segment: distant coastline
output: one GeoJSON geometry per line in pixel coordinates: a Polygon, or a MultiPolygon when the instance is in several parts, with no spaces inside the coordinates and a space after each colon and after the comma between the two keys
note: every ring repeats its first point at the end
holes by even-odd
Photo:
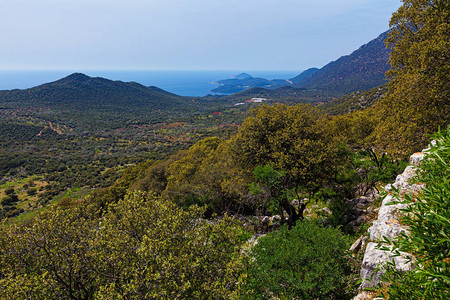
{"type": "MultiPolygon", "coordinates": [[[[176,94],[184,96],[204,96],[208,94],[214,94],[210,91],[217,86],[217,81],[226,78],[230,78],[234,75],[240,73],[240,71],[217,70],[211,71],[162,71],[151,70],[147,71],[135,70],[100,70],[96,71],[90,70],[51,70],[47,71],[43,70],[0,70],[0,90],[23,89],[30,88],[42,84],[58,80],[74,72],[81,72],[92,77],[102,77],[113,80],[132,81],[148,86],[155,86],[176,94]]],[[[253,75],[270,79],[280,78],[285,79],[291,78],[299,73],[299,70],[287,71],[250,71],[253,75]]]]}

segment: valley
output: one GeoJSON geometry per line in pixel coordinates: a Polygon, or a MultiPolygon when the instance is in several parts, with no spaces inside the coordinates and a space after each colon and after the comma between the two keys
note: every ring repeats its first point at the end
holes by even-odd
{"type": "MultiPolygon", "coordinates": [[[[449,218],[449,180],[450,138],[448,1],[425,2],[403,1],[402,6],[392,16],[389,30],[356,50],[318,68],[310,68],[289,79],[269,80],[242,73],[230,79],[219,80],[215,91],[230,95],[181,96],[154,86],[90,76],[79,72],[31,88],[0,91],[0,299],[312,299],[372,300],[381,295],[386,299],[448,299],[449,218]],[[412,257],[408,265],[386,262],[389,258],[400,255],[412,257]]],[[[187,41],[199,47],[190,48],[179,38],[169,52],[180,49],[194,61],[202,45],[198,39],[187,41]]],[[[164,36],[155,47],[161,50],[169,39],[164,36]]],[[[158,56],[145,53],[146,58],[157,61],[158,56]]],[[[246,33],[247,25],[238,31],[246,33]]]]}

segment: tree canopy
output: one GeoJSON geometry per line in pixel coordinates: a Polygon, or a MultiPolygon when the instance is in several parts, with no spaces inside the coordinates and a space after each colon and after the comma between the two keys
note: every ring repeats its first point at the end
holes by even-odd
{"type": "Polygon", "coordinates": [[[4,221],[0,227],[0,298],[5,299],[111,299],[192,298],[198,299],[232,297],[238,293],[244,266],[245,257],[240,255],[241,247],[248,237],[237,223],[227,216],[216,222],[202,221],[203,210],[195,206],[183,210],[170,201],[154,196],[146,196],[141,192],[135,192],[110,205],[106,213],[99,215],[96,211],[96,205],[84,203],[67,208],[56,205],[27,223],[11,224],[4,221]]]}
{"type": "Polygon", "coordinates": [[[293,106],[279,104],[271,106],[265,105],[253,111],[252,115],[245,120],[232,141],[236,157],[241,165],[245,168],[252,170],[259,165],[271,164],[276,170],[285,171],[294,184],[313,189],[319,184],[321,180],[325,180],[332,174],[331,170],[334,166],[339,164],[337,155],[339,146],[339,142],[334,139],[328,130],[328,118],[316,108],[310,105],[300,104],[293,106]]]}
{"type": "Polygon", "coordinates": [[[429,134],[436,132],[439,126],[444,129],[450,122],[450,104],[449,100],[450,80],[450,5],[448,0],[403,0],[403,4],[393,15],[390,22],[390,32],[386,45],[392,49],[390,57],[391,70],[387,74],[390,78],[388,95],[376,104],[377,111],[378,125],[374,132],[376,146],[383,150],[402,155],[406,155],[413,151],[417,151],[427,144],[429,134]]]}

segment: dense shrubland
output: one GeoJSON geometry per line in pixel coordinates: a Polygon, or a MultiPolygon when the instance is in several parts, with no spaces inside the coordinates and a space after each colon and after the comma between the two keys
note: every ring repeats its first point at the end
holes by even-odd
{"type": "Polygon", "coordinates": [[[208,222],[202,219],[203,209],[193,206],[186,210],[179,208],[172,202],[158,197],[135,192],[102,210],[87,200],[81,205],[72,204],[54,205],[44,213],[24,224],[2,224],[0,234],[0,273],[1,297],[7,299],[41,298],[48,299],[118,299],[124,297],[128,299],[170,298],[223,298],[237,293],[241,284],[245,257],[238,254],[248,236],[237,223],[227,216],[216,222],[208,222]]]}
{"type": "MultiPolygon", "coordinates": [[[[82,156],[98,155],[99,168],[77,163],[77,157],[67,157],[66,169],[61,166],[61,160],[49,160],[47,176],[55,182],[72,170],[79,180],[92,180],[92,186],[101,187],[83,199],[55,201],[30,220],[4,219],[0,226],[0,298],[98,299],[199,298],[251,298],[345,299],[351,296],[354,283],[346,249],[355,229],[347,224],[348,200],[378,189],[381,184],[392,181],[404,166],[405,156],[424,147],[431,133],[449,124],[448,99],[448,1],[405,1],[391,21],[392,31],[388,40],[392,48],[391,63],[393,68],[387,94],[369,108],[333,117],[310,105],[262,105],[252,111],[235,133],[225,130],[219,137],[205,126],[203,133],[192,138],[195,143],[189,148],[186,143],[167,154],[131,167],[109,171],[115,158],[123,165],[134,161],[111,154],[116,149],[94,139],[75,137],[64,143],[51,131],[48,139],[69,152],[84,144],[93,147],[82,156]],[[313,206],[330,207],[332,214],[325,217],[312,211],[313,206]],[[254,246],[247,242],[254,233],[268,233],[254,246]],[[112,185],[95,182],[101,177],[117,179],[112,185]],[[263,221],[274,214],[269,224],[263,221]]],[[[443,295],[448,291],[448,232],[448,144],[438,142],[432,150],[433,159],[425,164],[420,180],[428,183],[428,188],[410,209],[412,216],[405,221],[411,226],[413,235],[397,242],[397,249],[411,252],[419,257],[419,270],[406,276],[392,273],[389,294],[394,299],[403,299],[404,292],[419,287],[417,297],[443,295]]],[[[17,208],[17,189],[5,189],[1,200],[3,216],[17,208]]],[[[103,141],[116,142],[135,155],[139,144],[125,139],[114,140],[111,130],[103,141]]],[[[15,132],[32,130],[24,139],[33,140],[38,127],[23,123],[7,125],[15,132]]],[[[15,145],[9,131],[3,131],[5,145],[15,145]]],[[[16,157],[19,164],[30,154],[22,153],[16,157]]],[[[30,190],[30,197],[43,192],[39,189],[30,190]]],[[[49,201],[58,190],[48,190],[49,201]]],[[[41,158],[29,155],[42,166],[41,158]]],[[[162,128],[157,138],[164,136],[166,128],[162,128]]],[[[45,159],[52,157],[52,152],[45,152],[45,159]]],[[[442,138],[448,143],[448,130],[442,138]]],[[[12,164],[8,156],[1,159],[12,164]]],[[[61,181],[65,188],[70,183],[61,181]]]]}

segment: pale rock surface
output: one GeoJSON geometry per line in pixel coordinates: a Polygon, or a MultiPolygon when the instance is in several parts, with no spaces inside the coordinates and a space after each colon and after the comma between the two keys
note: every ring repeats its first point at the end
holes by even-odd
{"type": "Polygon", "coordinates": [[[393,256],[392,252],[378,249],[376,248],[378,244],[371,242],[367,245],[361,269],[361,276],[364,280],[360,287],[362,289],[370,287],[375,287],[380,281],[380,277],[384,272],[384,268],[380,268],[384,263],[388,262],[394,262],[397,269],[404,272],[409,271],[413,269],[412,258],[410,260],[403,252],[401,256],[393,256]]]}
{"type": "Polygon", "coordinates": [[[371,296],[369,292],[367,292],[363,291],[358,294],[358,295],[353,298],[353,300],[367,300],[371,298],[371,296]]]}
{"type": "Polygon", "coordinates": [[[367,236],[362,235],[350,248],[349,251],[356,252],[357,252],[362,248],[363,248],[367,240],[367,236]]]}
{"type": "MultiPolygon", "coordinates": [[[[413,165],[417,165],[423,160],[424,154],[423,152],[417,152],[410,156],[410,158],[409,163],[413,165]]],[[[424,149],[423,151],[425,151],[424,149]]]]}
{"type": "MultiPolygon", "coordinates": [[[[369,287],[377,286],[384,271],[380,266],[384,265],[389,261],[393,260],[397,269],[405,272],[413,269],[413,258],[408,259],[407,254],[404,253],[400,256],[394,257],[392,252],[377,249],[377,241],[385,237],[392,239],[398,236],[402,233],[408,233],[407,229],[399,223],[400,216],[405,205],[400,203],[388,204],[396,199],[389,193],[383,200],[378,212],[378,218],[368,230],[371,242],[368,243],[363,260],[360,274],[363,281],[359,290],[369,287]]],[[[419,192],[423,186],[419,184],[412,184],[411,180],[416,174],[416,167],[423,160],[424,154],[421,152],[413,154],[410,158],[410,166],[407,167],[402,174],[398,175],[394,183],[385,187],[385,191],[392,192],[392,185],[396,189],[400,189],[401,194],[408,193],[415,194],[419,192]]],[[[362,291],[352,300],[360,300],[367,299],[368,292],[362,291]]]]}
{"type": "Polygon", "coordinates": [[[405,205],[400,203],[396,204],[386,205],[390,202],[395,200],[391,195],[387,195],[384,199],[378,213],[378,218],[368,230],[371,240],[374,241],[381,239],[385,236],[389,239],[395,238],[404,232],[407,232],[406,228],[400,224],[398,220],[401,214],[400,208],[401,209],[405,208],[405,205]]]}

